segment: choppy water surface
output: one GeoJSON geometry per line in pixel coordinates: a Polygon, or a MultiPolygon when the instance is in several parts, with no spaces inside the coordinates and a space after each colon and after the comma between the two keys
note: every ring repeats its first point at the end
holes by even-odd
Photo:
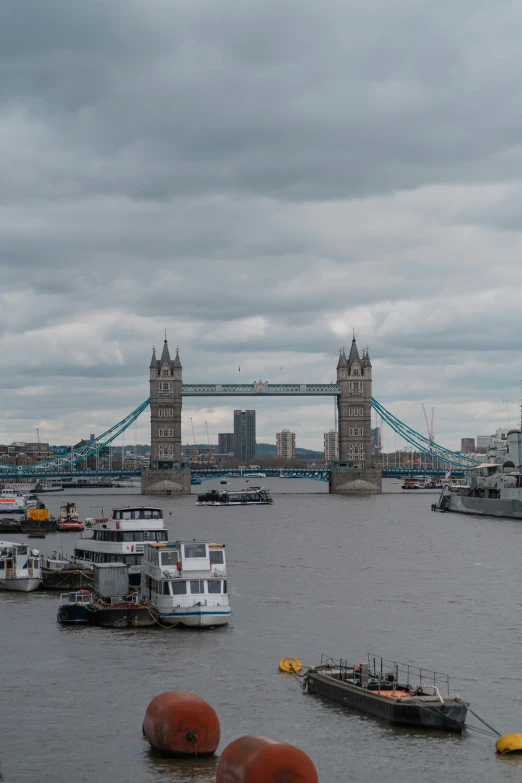
{"type": "MultiPolygon", "coordinates": [[[[323,651],[335,657],[365,658],[367,651],[451,673],[454,690],[471,702],[476,711],[503,733],[522,730],[519,677],[522,594],[520,587],[521,522],[431,513],[432,494],[403,493],[385,480],[386,494],[377,497],[343,498],[324,494],[324,484],[264,478],[276,497],[272,507],[196,508],[193,498],[153,499],[85,491],[44,496],[53,514],[66,499],[76,499],[82,518],[134,501],[162,506],[172,538],[205,538],[226,542],[233,618],[230,628],[204,632],[153,629],[123,630],[60,627],[56,621],[58,595],[42,592],[27,595],[0,593],[1,727],[2,771],[5,781],[170,783],[214,781],[215,759],[182,763],[153,756],[141,735],[141,724],[148,701],[164,689],[189,689],[207,699],[219,713],[222,729],[221,749],[235,737],[252,732],[268,734],[301,746],[315,762],[322,783],[391,781],[436,782],[520,781],[522,774],[522,758],[495,756],[494,739],[467,732],[461,737],[398,729],[303,694],[295,678],[277,673],[282,656],[298,656],[306,665],[318,662],[323,651]]],[[[62,534],[31,542],[42,551],[72,551],[76,534],[62,534]]]]}

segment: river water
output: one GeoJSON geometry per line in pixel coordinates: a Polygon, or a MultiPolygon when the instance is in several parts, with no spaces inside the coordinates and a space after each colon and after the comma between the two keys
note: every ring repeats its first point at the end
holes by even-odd
{"type": "MultiPolygon", "coordinates": [[[[430,512],[435,494],[402,492],[385,478],[383,495],[357,498],[329,497],[323,484],[309,480],[262,479],[275,495],[272,507],[222,508],[197,507],[193,498],[143,498],[130,491],[83,491],[45,495],[45,501],[53,514],[65,500],[75,500],[82,518],[131,503],[162,506],[171,539],[199,538],[226,542],[233,619],[229,628],[203,632],[182,630],[69,628],[56,623],[58,594],[40,592],[29,594],[0,593],[1,727],[1,770],[4,781],[167,783],[212,783],[216,759],[185,762],[161,758],[151,753],[140,731],[148,701],[165,689],[189,689],[206,699],[218,712],[222,729],[220,749],[243,733],[264,733],[292,743],[306,751],[316,765],[321,783],[401,781],[415,783],[521,781],[522,757],[496,757],[493,738],[466,731],[462,736],[400,729],[305,695],[295,677],[278,673],[278,661],[285,656],[296,656],[306,664],[319,663],[321,653],[363,661],[369,652],[451,673],[453,690],[472,703],[472,707],[501,733],[521,731],[519,668],[522,601],[520,586],[520,522],[430,512]]],[[[32,543],[42,551],[73,550],[76,534],[54,534],[32,543]]]]}

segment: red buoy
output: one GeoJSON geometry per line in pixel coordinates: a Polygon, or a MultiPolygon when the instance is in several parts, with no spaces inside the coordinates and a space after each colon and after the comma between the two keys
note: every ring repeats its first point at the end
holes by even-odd
{"type": "Polygon", "coordinates": [[[143,724],[143,732],[152,747],[165,754],[179,756],[210,755],[216,751],[220,738],[220,724],[217,714],[211,706],[197,695],[186,691],[167,691],[156,696],[147,707],[143,724]]]}
{"type": "Polygon", "coordinates": [[[312,761],[303,751],[296,747],[273,738],[257,735],[246,735],[230,743],[224,750],[219,759],[216,772],[216,783],[318,783],[318,774],[312,761]]]}

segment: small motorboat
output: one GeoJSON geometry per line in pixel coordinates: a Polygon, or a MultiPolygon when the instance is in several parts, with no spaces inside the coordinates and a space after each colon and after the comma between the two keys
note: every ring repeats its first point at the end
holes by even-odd
{"type": "Polygon", "coordinates": [[[34,532],[28,534],[27,537],[30,538],[45,539],[46,537],[46,535],[42,532],[34,532]]]}
{"type": "Polygon", "coordinates": [[[57,531],[63,532],[84,531],[84,524],[79,519],[75,503],[71,503],[67,503],[61,506],[59,517],[56,524],[57,531]]]}
{"type": "Polygon", "coordinates": [[[75,592],[60,594],[60,605],[58,610],[57,621],[63,624],[92,624],[95,617],[95,613],[93,605],[93,599],[89,590],[80,590],[75,592]]]}
{"type": "Polygon", "coordinates": [[[225,485],[229,484],[228,483],[226,479],[222,479],[221,481],[220,479],[220,484],[225,485]]]}

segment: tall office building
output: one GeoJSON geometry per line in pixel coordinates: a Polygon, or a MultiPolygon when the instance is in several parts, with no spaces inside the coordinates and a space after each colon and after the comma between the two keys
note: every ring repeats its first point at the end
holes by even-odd
{"type": "Polygon", "coordinates": [[[290,459],[295,458],[295,434],[287,429],[283,429],[282,431],[276,434],[276,456],[286,459],[290,459]]]}
{"type": "Polygon", "coordinates": [[[475,438],[466,437],[468,438],[461,438],[461,450],[460,448],[462,454],[469,454],[475,452],[475,438]]]}
{"type": "Polygon", "coordinates": [[[255,410],[234,410],[234,456],[242,462],[247,463],[255,457],[256,451],[256,414],[255,410]]]}
{"type": "Polygon", "coordinates": [[[338,433],[336,429],[333,429],[328,432],[324,433],[324,444],[325,462],[332,462],[337,461],[339,457],[338,440],[338,433]]]}
{"type": "Polygon", "coordinates": [[[218,454],[234,454],[234,433],[218,433],[218,454]]]}

